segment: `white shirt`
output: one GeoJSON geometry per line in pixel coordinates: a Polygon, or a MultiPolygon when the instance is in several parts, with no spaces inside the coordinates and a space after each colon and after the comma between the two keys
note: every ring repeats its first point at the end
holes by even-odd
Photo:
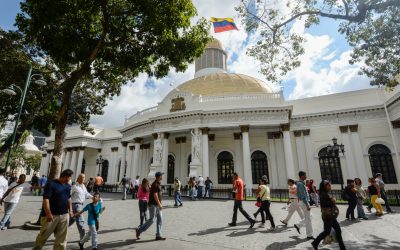
{"type": "Polygon", "coordinates": [[[204,178],[200,176],[198,180],[198,186],[205,186],[204,179],[204,178]]]}
{"type": "Polygon", "coordinates": [[[0,198],[2,198],[2,197],[7,190],[8,188],[8,182],[6,178],[2,175],[0,177],[0,198]]]}
{"type": "Polygon", "coordinates": [[[18,203],[21,195],[24,189],[23,184],[22,184],[17,187],[13,188],[13,187],[18,185],[18,183],[14,182],[10,184],[9,189],[14,188],[11,191],[4,200],[4,202],[13,203],[18,203]]]}
{"type": "Polygon", "coordinates": [[[73,185],[71,191],[71,195],[72,203],[84,203],[86,198],[92,198],[93,196],[89,193],[88,193],[86,188],[84,184],[75,183],[75,185],[73,185]]]}
{"type": "Polygon", "coordinates": [[[135,179],[134,182],[133,186],[139,186],[140,184],[139,179],[135,179]]]}

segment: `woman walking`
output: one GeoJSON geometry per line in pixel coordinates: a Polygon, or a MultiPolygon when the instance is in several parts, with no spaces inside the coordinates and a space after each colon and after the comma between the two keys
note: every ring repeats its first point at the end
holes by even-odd
{"type": "Polygon", "coordinates": [[[297,186],[295,185],[295,181],[292,179],[288,179],[288,183],[287,181],[289,192],[289,198],[287,203],[288,207],[288,212],[287,216],[284,220],[280,220],[286,227],[290,219],[296,210],[302,221],[304,218],[304,214],[299,205],[297,194],[297,186]]]}
{"type": "Polygon", "coordinates": [[[379,185],[376,184],[376,180],[373,178],[369,178],[369,182],[370,184],[368,187],[368,191],[371,197],[371,202],[373,206],[376,210],[376,216],[382,216],[383,214],[383,210],[381,204],[376,203],[376,200],[379,196],[380,198],[380,189],[379,185]]]}
{"type": "Polygon", "coordinates": [[[318,207],[319,201],[318,197],[318,193],[313,179],[312,178],[309,182],[308,188],[309,194],[313,204],[317,207],[318,207]]]}
{"type": "Polygon", "coordinates": [[[334,229],[336,234],[336,238],[339,244],[340,250],[345,250],[346,248],[343,241],[341,233],[341,229],[337,219],[339,211],[336,205],[336,201],[335,200],[330,193],[331,189],[331,183],[327,180],[323,180],[320,184],[319,190],[322,219],[324,224],[324,231],[318,235],[318,236],[311,244],[314,249],[318,249],[318,246],[323,239],[330,234],[332,228],[334,229]]]}
{"type": "Polygon", "coordinates": [[[362,182],[360,178],[356,178],[354,179],[356,192],[357,200],[357,209],[358,219],[368,220],[368,218],[365,213],[363,208],[363,204],[366,197],[366,193],[362,186],[362,182]]]}
{"type": "Polygon", "coordinates": [[[270,190],[268,186],[267,187],[268,182],[267,178],[262,178],[261,180],[261,184],[257,190],[257,194],[261,199],[261,213],[264,211],[266,215],[266,217],[270,220],[271,226],[271,230],[274,230],[275,228],[274,220],[271,214],[270,209],[270,203],[271,205],[270,198],[270,190]]]}
{"type": "Polygon", "coordinates": [[[357,205],[357,198],[356,194],[357,190],[355,189],[355,185],[354,180],[350,179],[347,180],[347,185],[344,191],[348,202],[348,207],[346,213],[346,218],[349,220],[355,220],[355,217],[354,212],[357,205]]]}
{"type": "MultiPolygon", "coordinates": [[[[262,209],[261,206],[261,200],[260,193],[258,193],[257,196],[257,203],[259,203],[260,205],[257,211],[253,214],[255,219],[257,219],[258,214],[261,213],[261,222],[260,227],[264,227],[265,223],[265,217],[266,219],[265,213],[262,209]]],[[[264,176],[259,179],[259,183],[258,188],[259,188],[261,184],[262,186],[262,182],[261,182],[263,178],[268,179],[266,178],[268,177],[264,176]]]]}
{"type": "Polygon", "coordinates": [[[138,189],[137,198],[139,201],[138,200],[140,215],[140,225],[143,225],[144,220],[147,221],[147,210],[149,198],[150,188],[149,181],[145,178],[143,178],[142,183],[139,187],[138,189]]]}

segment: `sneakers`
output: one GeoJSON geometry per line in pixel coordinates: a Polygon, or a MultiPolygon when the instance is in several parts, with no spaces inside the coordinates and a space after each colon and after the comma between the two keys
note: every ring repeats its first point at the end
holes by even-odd
{"type": "Polygon", "coordinates": [[[295,223],[294,226],[298,233],[300,234],[300,230],[299,225],[298,227],[295,223]]]}
{"type": "Polygon", "coordinates": [[[250,227],[248,228],[253,228],[254,226],[256,221],[254,220],[250,222],[250,227]]]}
{"type": "Polygon", "coordinates": [[[307,240],[313,240],[316,239],[312,236],[307,236],[307,240]]]}
{"type": "Polygon", "coordinates": [[[284,221],[284,220],[280,220],[280,222],[286,226],[289,224],[284,221]]]}
{"type": "Polygon", "coordinates": [[[0,230],[4,231],[8,229],[7,227],[2,227],[0,230]]]}
{"type": "Polygon", "coordinates": [[[83,244],[79,242],[78,241],[79,248],[80,250],[84,250],[84,244],[83,244]]]}
{"type": "Polygon", "coordinates": [[[318,249],[318,245],[313,241],[311,244],[314,250],[317,250],[318,249]]]}
{"type": "Polygon", "coordinates": [[[182,203],[178,206],[182,207],[183,205],[183,203],[182,203]]]}
{"type": "Polygon", "coordinates": [[[228,223],[229,226],[236,226],[236,223],[230,222],[232,223],[228,223]]]}
{"type": "Polygon", "coordinates": [[[138,228],[134,231],[136,231],[136,237],[139,241],[140,237],[140,233],[138,228]]]}
{"type": "Polygon", "coordinates": [[[165,237],[157,236],[155,239],[156,241],[161,240],[166,240],[166,238],[165,237]]]}
{"type": "Polygon", "coordinates": [[[175,205],[173,206],[177,208],[179,206],[177,204],[173,204],[175,205]]]}

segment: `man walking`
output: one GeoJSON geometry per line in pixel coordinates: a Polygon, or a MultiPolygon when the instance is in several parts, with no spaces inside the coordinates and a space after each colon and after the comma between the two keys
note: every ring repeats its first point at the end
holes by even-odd
{"type": "Polygon", "coordinates": [[[122,184],[123,192],[123,196],[122,200],[126,200],[126,194],[129,187],[129,185],[130,181],[128,177],[126,177],[125,173],[124,176],[121,181],[120,184],[121,186],[122,184]]]}
{"type": "MultiPolygon", "coordinates": [[[[76,183],[72,187],[71,195],[72,205],[72,209],[74,214],[79,213],[83,210],[84,206],[85,199],[89,199],[93,197],[87,190],[84,184],[85,179],[85,175],[84,174],[80,174],[77,179],[76,183]]],[[[84,218],[81,214],[78,216],[76,216],[70,219],[69,226],[71,226],[75,221],[76,223],[80,237],[80,241],[85,235],[84,222],[84,218]]]]}
{"type": "Polygon", "coordinates": [[[5,168],[1,168],[3,169],[0,169],[0,197],[4,197],[3,196],[7,190],[8,188],[8,182],[6,178],[4,176],[5,172],[5,168]]]}
{"type": "Polygon", "coordinates": [[[296,182],[297,190],[297,195],[299,202],[300,207],[302,210],[304,214],[304,219],[299,222],[298,224],[293,224],[296,229],[299,234],[300,232],[300,228],[302,227],[306,227],[306,231],[307,239],[314,239],[313,234],[313,230],[311,221],[310,206],[310,198],[305,185],[305,181],[307,178],[306,174],[304,171],[300,171],[298,175],[299,175],[299,181],[296,182]]]}
{"type": "Polygon", "coordinates": [[[136,229],[136,238],[140,240],[140,234],[148,229],[153,223],[156,216],[157,218],[157,223],[156,236],[155,240],[165,240],[166,238],[162,236],[162,192],[161,185],[162,177],[164,173],[162,172],[155,172],[155,180],[151,186],[148,205],[149,205],[149,212],[150,216],[148,220],[144,224],[140,226],[136,229]]]}
{"type": "Polygon", "coordinates": [[[203,193],[205,185],[204,180],[205,179],[201,176],[199,176],[198,183],[198,190],[197,197],[198,199],[203,198],[203,193]]]}
{"type": "Polygon", "coordinates": [[[381,197],[385,202],[386,212],[389,213],[393,213],[393,212],[391,208],[387,199],[386,193],[385,190],[385,184],[382,178],[382,174],[381,173],[377,173],[375,176],[377,184],[379,185],[380,189],[381,197]]]}
{"type": "Polygon", "coordinates": [[[174,186],[174,194],[175,202],[174,206],[177,207],[179,202],[179,206],[183,206],[183,204],[181,198],[181,183],[177,177],[175,177],[174,186]]]}
{"type": "Polygon", "coordinates": [[[209,177],[208,176],[205,182],[205,192],[204,197],[205,199],[208,192],[208,197],[211,198],[212,198],[212,192],[211,187],[212,189],[212,184],[213,184],[209,177]]]}
{"type": "Polygon", "coordinates": [[[59,178],[48,182],[45,187],[43,198],[43,204],[40,221],[41,228],[36,240],[33,250],[39,250],[43,247],[50,235],[54,233],[55,239],[53,249],[65,250],[67,243],[67,232],[69,221],[69,216],[73,217],[71,195],[71,186],[67,183],[72,179],[73,171],[69,169],[65,169],[61,174],[59,178]]]}
{"type": "Polygon", "coordinates": [[[235,194],[235,198],[233,212],[232,222],[227,225],[232,226],[236,226],[237,217],[237,213],[238,209],[242,214],[250,223],[250,228],[253,228],[255,222],[242,207],[242,203],[244,195],[244,184],[242,180],[238,175],[236,172],[233,175],[234,180],[233,181],[233,187],[235,194]]]}
{"type": "Polygon", "coordinates": [[[297,195],[297,187],[294,180],[292,179],[288,179],[289,198],[287,203],[288,207],[288,213],[285,219],[284,220],[280,220],[286,227],[288,223],[294,212],[297,212],[300,217],[303,221],[304,217],[304,215],[299,205],[299,203],[297,195]]]}
{"type": "Polygon", "coordinates": [[[100,185],[101,187],[104,183],[104,180],[103,179],[100,175],[99,173],[95,178],[94,191],[95,192],[99,192],[100,185]]]}

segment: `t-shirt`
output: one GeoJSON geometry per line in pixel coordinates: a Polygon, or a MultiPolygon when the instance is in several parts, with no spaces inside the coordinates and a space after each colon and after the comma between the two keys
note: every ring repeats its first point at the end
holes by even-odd
{"type": "Polygon", "coordinates": [[[123,179],[121,181],[122,185],[129,185],[129,178],[125,177],[123,177],[123,179]]]}
{"type": "Polygon", "coordinates": [[[205,181],[205,184],[207,188],[210,188],[212,184],[212,181],[209,179],[205,181]]]}
{"type": "Polygon", "coordinates": [[[243,200],[243,186],[244,186],[243,182],[241,178],[238,178],[238,179],[234,181],[235,198],[235,200],[243,200]]]}
{"type": "Polygon", "coordinates": [[[99,219],[99,215],[102,208],[102,204],[100,201],[95,204],[97,205],[95,205],[92,203],[86,205],[83,210],[88,212],[88,220],[87,224],[90,225],[94,225],[95,223],[94,215],[92,210],[92,204],[93,204],[95,212],[97,215],[97,219],[99,219]]]}
{"type": "Polygon", "coordinates": [[[201,186],[199,187],[205,186],[204,179],[203,177],[199,177],[198,182],[198,186],[201,186]]]}
{"type": "Polygon", "coordinates": [[[162,195],[161,184],[156,179],[152,184],[150,190],[149,201],[149,205],[158,205],[154,198],[154,193],[157,193],[160,202],[161,204],[162,199],[162,195]]]}
{"type": "Polygon", "coordinates": [[[259,194],[262,201],[269,200],[270,200],[270,190],[268,186],[264,185],[260,185],[260,190],[259,194]]]}
{"type": "MultiPolygon", "coordinates": [[[[45,186],[43,195],[43,199],[48,199],[50,204],[50,210],[53,215],[60,215],[68,213],[68,201],[71,196],[70,197],[71,191],[71,186],[67,183],[63,184],[61,183],[57,180],[53,180],[48,182],[45,186]]],[[[46,216],[46,214],[44,210],[42,207],[41,216],[46,216]]]]}
{"type": "Polygon", "coordinates": [[[289,198],[297,198],[297,187],[295,184],[291,186],[289,186],[289,198]]]}
{"type": "Polygon", "coordinates": [[[13,188],[10,193],[7,196],[4,200],[4,202],[13,203],[18,203],[21,195],[24,189],[23,184],[19,185],[18,184],[17,182],[13,182],[9,187],[8,189],[10,189],[13,188]],[[16,185],[17,187],[15,187],[16,185]]]}
{"type": "Polygon", "coordinates": [[[0,198],[2,197],[7,190],[8,188],[8,183],[7,179],[3,176],[1,174],[0,179],[0,198]]]}
{"type": "Polygon", "coordinates": [[[133,183],[134,186],[139,186],[140,184],[139,179],[135,179],[133,183]]]}
{"type": "Polygon", "coordinates": [[[45,186],[45,185],[47,182],[47,178],[46,177],[42,177],[40,180],[40,182],[41,186],[45,186]]]}
{"type": "Polygon", "coordinates": [[[95,179],[95,185],[101,185],[103,182],[103,178],[100,176],[96,176],[95,179]]]}
{"type": "Polygon", "coordinates": [[[39,183],[39,178],[37,176],[33,176],[31,180],[32,185],[38,185],[39,183]]]}

